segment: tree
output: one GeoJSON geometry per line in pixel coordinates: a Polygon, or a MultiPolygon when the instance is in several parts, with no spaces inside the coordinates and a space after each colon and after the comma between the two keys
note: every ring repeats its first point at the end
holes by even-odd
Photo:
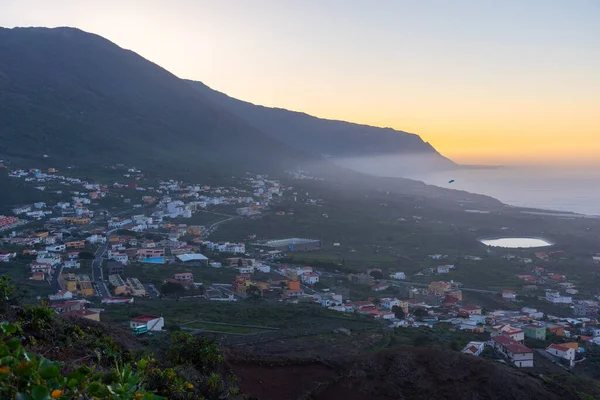
{"type": "Polygon", "coordinates": [[[247,298],[251,300],[255,301],[259,300],[262,296],[262,292],[261,290],[258,286],[254,285],[251,285],[247,287],[246,292],[247,298]]]}
{"type": "Polygon", "coordinates": [[[168,283],[163,284],[161,288],[161,292],[166,295],[174,294],[178,295],[182,294],[185,290],[185,288],[181,285],[177,283],[173,282],[166,282],[168,283]]]}
{"type": "Polygon", "coordinates": [[[243,261],[241,257],[239,258],[237,263],[238,267],[243,267],[243,261]]]}
{"type": "Polygon", "coordinates": [[[378,270],[374,270],[369,272],[369,275],[373,277],[373,278],[379,280],[384,278],[382,277],[384,277],[382,272],[378,270]]]}
{"type": "Polygon", "coordinates": [[[94,259],[94,254],[88,251],[82,251],[80,252],[79,253],[79,258],[82,259],[94,259]]]}
{"type": "Polygon", "coordinates": [[[395,313],[395,316],[396,318],[401,320],[405,318],[405,314],[403,309],[401,307],[397,306],[393,306],[391,310],[391,311],[395,313]]]}
{"type": "Polygon", "coordinates": [[[418,307],[420,308],[416,308],[413,312],[413,315],[420,318],[425,317],[429,314],[428,313],[426,309],[422,308],[418,307]]]}
{"type": "Polygon", "coordinates": [[[374,298],[373,301],[372,301],[375,306],[379,306],[381,302],[382,301],[378,298],[374,298]]]}

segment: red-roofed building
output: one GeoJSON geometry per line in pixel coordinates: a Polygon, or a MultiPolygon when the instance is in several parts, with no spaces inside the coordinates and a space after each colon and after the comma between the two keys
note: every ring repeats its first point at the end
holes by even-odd
{"type": "Polygon", "coordinates": [[[375,304],[373,302],[369,301],[356,301],[352,303],[352,306],[355,311],[359,311],[366,308],[374,308],[375,306],[375,304]]]}
{"type": "Polygon", "coordinates": [[[161,331],[164,326],[164,318],[162,317],[150,315],[142,315],[131,319],[130,324],[130,328],[135,329],[146,325],[148,331],[161,331]]]}
{"type": "Polygon", "coordinates": [[[374,310],[370,312],[369,311],[369,316],[376,319],[391,319],[395,318],[395,313],[390,311],[384,311],[374,310]]]}
{"type": "Polygon", "coordinates": [[[174,274],[174,279],[179,280],[177,281],[193,282],[193,274],[188,272],[184,272],[186,273],[178,273],[174,274]]]}
{"type": "Polygon", "coordinates": [[[491,335],[493,337],[503,335],[501,336],[506,336],[518,342],[523,342],[525,333],[523,329],[515,328],[508,324],[501,324],[503,325],[494,326],[491,335]]]}
{"type": "Polygon", "coordinates": [[[319,275],[314,273],[304,273],[301,278],[302,282],[308,285],[313,285],[319,282],[319,275]]]}
{"type": "Polygon", "coordinates": [[[41,281],[45,279],[45,273],[43,272],[33,272],[31,278],[31,279],[39,281],[41,281]]]}
{"type": "Polygon", "coordinates": [[[479,307],[474,305],[468,304],[461,306],[459,312],[465,313],[469,315],[481,315],[483,310],[479,307]]]}
{"type": "Polygon", "coordinates": [[[379,283],[371,286],[371,289],[375,291],[381,291],[385,290],[389,288],[389,284],[385,283],[379,283]]]}
{"type": "Polygon", "coordinates": [[[446,295],[444,299],[443,304],[446,307],[453,307],[460,301],[457,298],[450,295],[446,295]]]}
{"type": "Polygon", "coordinates": [[[485,347],[485,343],[483,342],[477,342],[473,341],[468,343],[462,351],[462,353],[469,354],[475,356],[479,356],[483,351],[485,347]]]}
{"type": "Polygon", "coordinates": [[[553,355],[564,359],[568,361],[570,366],[573,366],[576,352],[574,348],[559,344],[552,344],[546,348],[547,352],[553,355]]]}
{"type": "Polygon", "coordinates": [[[508,300],[512,300],[516,299],[517,293],[513,290],[503,290],[502,293],[502,298],[508,300]]]}
{"type": "Polygon", "coordinates": [[[533,351],[524,345],[506,336],[499,335],[492,338],[492,342],[495,349],[502,354],[517,367],[533,367],[533,351]]]}

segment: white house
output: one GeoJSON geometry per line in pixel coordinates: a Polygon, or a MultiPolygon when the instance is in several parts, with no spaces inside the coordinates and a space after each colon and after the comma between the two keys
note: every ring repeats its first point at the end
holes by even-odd
{"type": "Polygon", "coordinates": [[[143,315],[138,317],[131,319],[130,324],[130,328],[137,328],[141,326],[146,326],[148,331],[161,331],[164,326],[164,319],[163,317],[148,315],[143,315]]]}
{"type": "Polygon", "coordinates": [[[450,272],[450,268],[451,269],[455,266],[451,265],[443,265],[437,267],[437,273],[440,274],[446,274],[450,272]]]}
{"type": "Polygon", "coordinates": [[[49,300],[69,300],[73,298],[73,293],[67,290],[62,290],[53,295],[48,295],[49,300]]]}
{"type": "Polygon", "coordinates": [[[398,280],[402,280],[406,279],[406,276],[404,272],[397,272],[395,273],[390,275],[390,278],[398,280]]]}
{"type": "Polygon", "coordinates": [[[495,349],[502,354],[517,367],[533,367],[533,351],[522,344],[514,340],[509,337],[500,335],[492,338],[492,343],[495,349]]]}
{"type": "Polygon", "coordinates": [[[255,269],[261,272],[268,273],[270,273],[271,267],[269,265],[265,265],[261,264],[262,265],[255,266],[255,269]]]}
{"type": "Polygon", "coordinates": [[[524,331],[521,329],[513,327],[507,323],[502,325],[494,326],[491,335],[492,337],[501,336],[505,336],[510,338],[515,341],[523,343],[524,339],[524,331]]]}
{"type": "Polygon", "coordinates": [[[573,299],[569,296],[561,296],[559,292],[557,291],[547,291],[546,294],[546,300],[552,303],[559,304],[557,303],[566,304],[571,304],[573,299]]]}
{"type": "Polygon", "coordinates": [[[60,256],[55,257],[50,255],[38,255],[36,259],[37,264],[38,263],[43,263],[48,264],[52,266],[54,266],[60,263],[62,261],[61,260],[60,256]]]}
{"type": "Polygon", "coordinates": [[[119,262],[123,264],[127,264],[128,262],[128,255],[123,253],[121,253],[111,254],[110,259],[119,262]]]}
{"type": "Polygon", "coordinates": [[[130,219],[126,219],[122,220],[108,221],[108,227],[111,228],[121,228],[132,223],[132,220],[130,219]]]}
{"type": "Polygon", "coordinates": [[[235,267],[239,272],[241,274],[250,274],[254,273],[254,267],[252,266],[243,266],[239,267],[235,267]]]}
{"type": "Polygon", "coordinates": [[[302,282],[308,285],[313,285],[319,282],[319,275],[318,275],[314,273],[306,273],[308,274],[304,274],[301,276],[302,282]]]}
{"type": "Polygon", "coordinates": [[[389,310],[390,310],[395,306],[400,306],[400,300],[399,300],[396,298],[382,298],[380,301],[380,305],[385,308],[389,310]]]}
{"type": "Polygon", "coordinates": [[[485,343],[484,342],[480,342],[472,341],[473,342],[469,342],[461,352],[467,354],[478,356],[482,353],[485,347],[485,343]]]}
{"type": "Polygon", "coordinates": [[[66,250],[66,246],[63,244],[62,245],[46,246],[46,251],[53,252],[61,252],[66,250]]]}
{"type": "Polygon", "coordinates": [[[63,263],[63,267],[66,268],[75,269],[79,269],[81,265],[80,264],[78,261],[74,260],[69,260],[71,261],[66,261],[63,263]]]}
{"type": "Polygon", "coordinates": [[[0,262],[7,262],[12,258],[16,257],[16,253],[0,253],[0,262]]]}
{"type": "Polygon", "coordinates": [[[574,366],[575,353],[575,349],[570,347],[565,346],[560,344],[552,344],[545,349],[549,353],[553,355],[564,359],[568,361],[570,366],[574,366]]]}

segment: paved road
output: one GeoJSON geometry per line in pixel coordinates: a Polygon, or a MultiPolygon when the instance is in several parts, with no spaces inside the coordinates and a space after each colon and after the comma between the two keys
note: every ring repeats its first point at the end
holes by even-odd
{"type": "Polygon", "coordinates": [[[225,284],[213,283],[210,288],[221,291],[223,293],[229,295],[233,295],[234,297],[241,298],[246,298],[246,296],[244,295],[239,294],[232,291],[232,285],[230,284],[225,284]]]}
{"type": "Polygon", "coordinates": [[[92,263],[92,281],[100,283],[104,281],[102,267],[103,258],[102,258],[108,247],[110,243],[106,242],[100,246],[97,250],[95,254],[95,258],[92,263]]]}
{"type": "Polygon", "coordinates": [[[63,290],[62,289],[59,278],[63,270],[63,264],[61,263],[58,267],[54,268],[54,270],[51,275],[51,278],[50,283],[53,288],[58,292],[58,291],[63,290]]]}
{"type": "Polygon", "coordinates": [[[210,225],[203,233],[202,236],[203,238],[207,238],[221,225],[229,221],[240,218],[235,216],[230,216],[230,217],[224,220],[219,221],[210,225]]]}
{"type": "MultiPolygon", "coordinates": [[[[386,282],[392,285],[409,285],[419,287],[426,287],[430,286],[428,284],[411,282],[409,281],[402,281],[394,280],[396,281],[387,280],[383,280],[381,281],[386,282]]],[[[468,291],[489,294],[500,294],[500,292],[496,291],[487,290],[470,288],[460,287],[459,289],[462,291],[468,291]]]]}
{"type": "Polygon", "coordinates": [[[108,288],[104,282],[94,282],[93,284],[95,291],[98,296],[102,298],[106,298],[111,297],[110,293],[108,289],[108,288]]]}

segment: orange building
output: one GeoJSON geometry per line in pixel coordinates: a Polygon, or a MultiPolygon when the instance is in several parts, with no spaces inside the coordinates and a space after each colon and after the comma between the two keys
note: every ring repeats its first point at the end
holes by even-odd
{"type": "Polygon", "coordinates": [[[547,332],[558,336],[563,336],[565,335],[564,328],[565,327],[561,326],[556,325],[558,326],[554,326],[548,327],[546,328],[547,332]]]}
{"type": "Polygon", "coordinates": [[[434,281],[429,284],[429,291],[436,294],[441,295],[450,290],[451,289],[451,285],[443,281],[434,281]]]}
{"type": "Polygon", "coordinates": [[[291,290],[300,290],[300,281],[296,280],[290,280],[292,281],[288,281],[288,289],[291,290]]]}
{"type": "Polygon", "coordinates": [[[268,282],[256,282],[256,286],[260,288],[261,290],[265,291],[270,289],[270,286],[268,282]]]}
{"type": "Polygon", "coordinates": [[[65,245],[68,248],[81,249],[85,248],[85,241],[73,241],[71,242],[66,242],[65,245]]]}

